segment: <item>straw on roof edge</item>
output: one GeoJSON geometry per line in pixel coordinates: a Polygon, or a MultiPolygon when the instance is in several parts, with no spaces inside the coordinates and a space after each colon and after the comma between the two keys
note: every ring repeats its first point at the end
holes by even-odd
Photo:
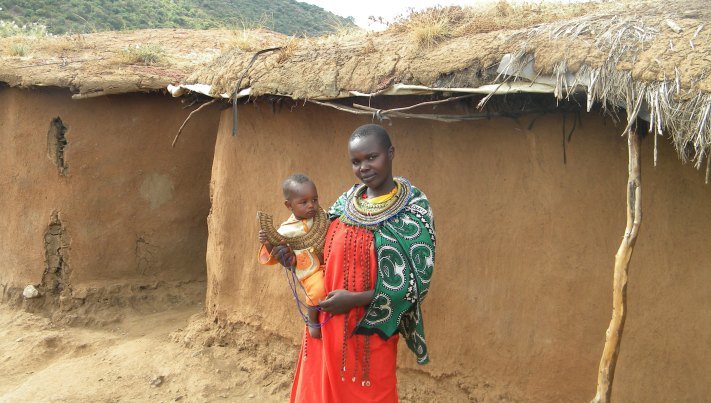
{"type": "MultiPolygon", "coordinates": [[[[437,43],[424,45],[416,41],[406,24],[382,33],[364,33],[335,37],[300,41],[285,52],[262,56],[247,72],[239,90],[248,88],[251,95],[270,94],[286,96],[297,99],[330,99],[361,94],[378,94],[395,93],[392,88],[403,87],[477,92],[492,84],[521,81],[548,84],[557,98],[566,97],[571,91],[582,88],[588,94],[588,103],[599,102],[605,107],[627,109],[630,122],[638,116],[649,118],[654,136],[669,136],[683,161],[691,161],[699,168],[711,150],[711,62],[711,10],[704,1],[689,0],[673,2],[618,2],[595,5],[594,12],[559,20],[512,29],[489,30],[483,29],[458,30],[459,26],[450,26],[450,35],[440,38],[437,43]],[[529,67],[529,74],[521,74],[524,67],[529,67]]],[[[252,54],[235,49],[222,54],[213,63],[195,71],[185,82],[211,85],[212,94],[232,94],[252,54]]],[[[450,19],[466,25],[459,8],[454,8],[450,19]]],[[[446,15],[447,10],[435,10],[446,15]]]]}
{"type": "MultiPolygon", "coordinates": [[[[670,136],[682,159],[701,166],[711,147],[711,56],[711,10],[703,0],[688,0],[672,2],[636,1],[575,4],[568,6],[515,8],[502,1],[488,11],[468,11],[462,8],[438,9],[420,13],[382,33],[351,32],[319,38],[296,39],[265,32],[249,33],[252,47],[236,44],[233,31],[152,30],[93,34],[45,41],[44,53],[26,57],[0,56],[0,80],[15,86],[49,85],[72,88],[81,97],[165,89],[168,84],[203,84],[211,96],[220,97],[238,92],[252,96],[271,94],[300,99],[329,99],[364,94],[396,94],[408,90],[503,91],[502,81],[523,90],[521,83],[535,82],[530,91],[552,91],[559,99],[580,88],[588,93],[588,101],[629,110],[631,116],[648,116],[655,135],[670,136]],[[115,57],[126,47],[159,42],[171,60],[155,65],[128,63],[115,57]],[[245,69],[256,50],[279,45],[282,50],[261,56],[245,75],[245,69]],[[243,74],[241,88],[235,88],[243,74]]],[[[0,38],[0,48],[16,38],[0,38]]]]}

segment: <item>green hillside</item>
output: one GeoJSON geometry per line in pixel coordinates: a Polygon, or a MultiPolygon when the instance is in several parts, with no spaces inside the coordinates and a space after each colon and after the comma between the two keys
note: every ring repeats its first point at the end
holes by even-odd
{"type": "Polygon", "coordinates": [[[317,35],[333,31],[335,27],[353,25],[352,20],[337,16],[316,6],[291,0],[273,0],[267,1],[247,0],[51,0],[0,0],[0,21],[15,21],[19,26],[39,23],[47,26],[49,32],[58,34],[79,32],[83,33],[100,31],[151,28],[185,28],[202,29],[226,27],[231,28],[243,28],[264,27],[290,35],[317,35]]]}

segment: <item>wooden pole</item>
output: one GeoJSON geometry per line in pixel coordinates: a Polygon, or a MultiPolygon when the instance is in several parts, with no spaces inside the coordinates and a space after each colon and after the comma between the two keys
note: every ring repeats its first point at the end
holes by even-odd
{"type": "Polygon", "coordinates": [[[212,100],[207,102],[201,105],[190,113],[181,126],[178,131],[171,145],[174,148],[177,141],[181,133],[188,122],[192,117],[195,114],[204,108],[216,102],[217,98],[212,100]]]}
{"type": "Polygon", "coordinates": [[[628,145],[628,159],[629,157],[627,192],[627,224],[623,239],[615,257],[615,261],[613,285],[613,309],[611,321],[607,330],[604,348],[600,362],[599,369],[596,394],[591,403],[608,403],[610,399],[616,364],[626,316],[626,295],[629,264],[640,226],[642,215],[641,211],[640,138],[633,126],[627,131],[628,145]]]}

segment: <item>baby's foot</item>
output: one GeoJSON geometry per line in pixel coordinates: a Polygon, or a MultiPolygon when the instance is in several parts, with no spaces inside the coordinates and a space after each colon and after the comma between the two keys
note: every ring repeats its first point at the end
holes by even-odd
{"type": "Polygon", "coordinates": [[[321,334],[321,328],[319,327],[313,327],[309,326],[309,333],[311,337],[317,339],[321,339],[322,335],[321,334]]]}

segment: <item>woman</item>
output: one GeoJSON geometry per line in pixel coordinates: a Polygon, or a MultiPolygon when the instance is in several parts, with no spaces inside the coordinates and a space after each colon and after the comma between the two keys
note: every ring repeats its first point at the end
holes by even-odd
{"type": "MultiPolygon", "coordinates": [[[[306,331],[295,375],[291,397],[291,402],[367,402],[396,402],[398,398],[395,373],[398,333],[404,337],[409,348],[415,353],[420,364],[428,363],[420,305],[428,290],[435,258],[435,235],[431,209],[425,195],[403,178],[392,177],[392,163],[395,150],[386,131],[379,125],[370,124],[358,127],[349,139],[349,154],[355,176],[362,182],[343,194],[328,212],[332,220],[324,246],[326,299],[321,304],[322,340],[314,339],[306,331]]],[[[276,247],[274,254],[287,264],[293,260],[293,254],[287,247],[276,247]]]]}

